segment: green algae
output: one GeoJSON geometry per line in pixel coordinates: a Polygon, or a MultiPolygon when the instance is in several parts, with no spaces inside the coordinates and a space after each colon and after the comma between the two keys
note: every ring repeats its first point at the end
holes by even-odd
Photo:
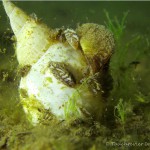
{"type": "Polygon", "coordinates": [[[75,91],[68,101],[64,104],[64,109],[65,119],[68,120],[80,117],[81,115],[80,116],[80,111],[78,110],[77,101],[79,98],[80,100],[80,93],[79,95],[78,91],[75,91]]]}
{"type": "Polygon", "coordinates": [[[52,83],[53,82],[51,77],[47,77],[46,80],[48,83],[52,83]]]}

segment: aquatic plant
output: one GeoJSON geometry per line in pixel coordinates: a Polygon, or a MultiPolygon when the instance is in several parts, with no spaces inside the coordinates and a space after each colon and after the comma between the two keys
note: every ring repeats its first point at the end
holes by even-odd
{"type": "Polygon", "coordinates": [[[145,95],[140,92],[139,93],[135,95],[135,100],[141,103],[146,103],[144,104],[150,103],[150,101],[145,95]]]}
{"type": "Polygon", "coordinates": [[[115,106],[114,110],[114,114],[115,116],[122,125],[124,126],[126,122],[126,110],[124,105],[123,100],[124,99],[120,98],[118,104],[115,106]]]}
{"type": "MultiPolygon", "coordinates": [[[[98,120],[101,115],[102,115],[102,112],[104,105],[100,100],[102,97],[101,98],[101,93],[103,93],[103,92],[99,83],[96,79],[98,73],[94,75],[86,78],[83,80],[82,81],[81,85],[77,88],[75,92],[70,96],[68,101],[64,104],[64,112],[66,120],[70,121],[76,118],[82,118],[86,113],[86,116],[93,117],[93,114],[98,113],[100,114],[98,115],[96,115],[98,120]],[[82,106],[82,101],[78,101],[80,100],[82,96],[85,97],[85,102],[89,101],[87,100],[93,101],[93,105],[89,105],[86,107],[90,108],[91,111],[89,112],[85,109],[78,106],[82,106]],[[87,89],[91,90],[94,94],[94,98],[92,98],[92,95],[88,94],[89,95],[84,94],[87,90],[87,89]],[[92,108],[93,106],[94,108],[94,109],[92,108]],[[96,105],[97,103],[97,107],[96,105]]],[[[86,102],[85,105],[87,105],[86,102]]],[[[84,104],[84,101],[83,102],[84,104]]]]}
{"type": "Polygon", "coordinates": [[[77,105],[77,99],[81,98],[80,97],[80,92],[79,94],[78,90],[76,90],[69,99],[64,105],[64,109],[65,119],[69,121],[74,119],[80,117],[81,114],[80,113],[79,109],[77,105]]]}
{"type": "Polygon", "coordinates": [[[110,16],[107,10],[104,10],[105,15],[107,20],[106,21],[105,23],[108,28],[113,32],[115,39],[117,42],[118,45],[124,32],[124,30],[126,26],[125,27],[126,21],[127,16],[129,12],[128,10],[126,13],[125,11],[121,20],[117,20],[119,19],[116,17],[113,18],[115,19],[110,18],[110,16]]]}
{"type": "Polygon", "coordinates": [[[142,35],[137,34],[131,37],[128,36],[129,41],[125,39],[126,35],[125,36],[126,21],[129,11],[125,12],[121,20],[118,20],[117,16],[114,19],[110,18],[110,17],[109,13],[105,10],[104,11],[107,20],[105,23],[110,30],[114,33],[116,44],[115,52],[111,60],[110,64],[110,68],[112,76],[114,81],[113,88],[111,95],[112,100],[113,99],[120,99],[121,96],[125,101],[127,101],[131,98],[133,100],[135,99],[135,95],[137,95],[139,91],[138,91],[136,78],[135,69],[134,67],[136,63],[136,67],[140,62],[139,61],[145,52],[146,46],[143,48],[142,44],[143,45],[148,45],[148,40],[141,36],[142,35]]]}

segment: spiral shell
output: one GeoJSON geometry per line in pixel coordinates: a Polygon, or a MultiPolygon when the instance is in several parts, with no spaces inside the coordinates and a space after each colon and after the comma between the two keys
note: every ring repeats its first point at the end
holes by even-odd
{"type": "Polygon", "coordinates": [[[37,61],[45,52],[48,48],[48,47],[54,43],[51,38],[49,37],[53,35],[54,31],[54,30],[48,28],[45,24],[36,21],[38,20],[34,19],[32,18],[34,17],[30,17],[19,8],[14,5],[14,4],[7,0],[4,0],[3,3],[5,10],[10,20],[10,23],[13,31],[16,37],[17,42],[16,47],[16,53],[18,61],[21,66],[30,65],[31,65],[37,62],[37,61]]]}
{"type": "Polygon", "coordinates": [[[107,63],[113,51],[114,43],[111,33],[103,26],[92,24],[84,24],[75,31],[71,29],[61,30],[63,29],[50,29],[44,24],[38,21],[37,17],[30,17],[8,0],[3,0],[3,4],[10,21],[10,23],[16,37],[16,54],[20,66],[21,78],[19,87],[20,95],[20,99],[24,110],[30,120],[33,124],[37,124],[44,116],[45,112],[55,115],[59,120],[66,119],[69,115],[72,119],[73,116],[84,118],[87,114],[99,119],[102,114],[103,109],[105,105],[102,100],[102,88],[95,74],[102,65],[107,63]],[[94,74],[90,74],[91,71],[94,74]]]}

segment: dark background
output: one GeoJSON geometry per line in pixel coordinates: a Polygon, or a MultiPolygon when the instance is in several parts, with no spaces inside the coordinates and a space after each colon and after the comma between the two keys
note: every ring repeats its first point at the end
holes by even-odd
{"type": "MultiPolygon", "coordinates": [[[[104,8],[105,9],[109,12],[111,17],[117,16],[119,19],[123,17],[123,12],[130,11],[128,16],[127,19],[127,31],[133,33],[137,32],[140,33],[146,33],[150,32],[150,2],[146,1],[144,2],[140,1],[136,2],[136,1],[132,2],[128,1],[124,2],[119,1],[121,2],[113,1],[115,2],[101,1],[97,1],[93,2],[87,1],[88,2],[81,1],[83,2],[75,1],[64,1],[66,2],[60,1],[55,1],[57,2],[51,1],[23,1],[21,2],[19,1],[14,3],[18,4],[17,5],[29,14],[34,13],[39,17],[37,18],[42,18],[45,23],[52,27],[59,27],[63,26],[68,27],[75,27],[77,23],[93,22],[94,23],[104,24],[104,23],[106,19],[104,12],[104,8]]],[[[0,2],[0,17],[1,15],[0,24],[0,29],[1,33],[6,27],[9,27],[9,22],[2,5],[2,2],[0,2]]]]}

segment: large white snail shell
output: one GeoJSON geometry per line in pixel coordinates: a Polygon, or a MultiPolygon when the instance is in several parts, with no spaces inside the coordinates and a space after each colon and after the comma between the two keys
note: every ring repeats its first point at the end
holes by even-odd
{"type": "Polygon", "coordinates": [[[75,49],[67,43],[63,43],[58,41],[54,42],[51,38],[52,30],[45,25],[37,22],[33,19],[27,16],[24,12],[9,1],[3,0],[4,7],[9,18],[12,29],[13,30],[17,40],[16,47],[16,52],[18,61],[20,66],[23,67],[30,65],[31,67],[29,71],[26,75],[21,78],[19,89],[20,89],[20,95],[22,104],[24,109],[27,114],[28,118],[34,124],[38,123],[40,118],[44,117],[45,110],[48,111],[54,115],[59,119],[66,119],[67,115],[80,117],[84,117],[89,114],[99,116],[101,115],[103,105],[101,99],[101,95],[94,96],[92,92],[88,87],[86,83],[82,84],[78,82],[83,78],[86,71],[88,67],[87,62],[81,51],[75,49]],[[68,86],[56,78],[49,66],[49,62],[58,62],[66,64],[70,67],[73,74],[78,81],[77,85],[73,87],[68,86]]]}
{"type": "MultiPolygon", "coordinates": [[[[55,78],[55,77],[51,72],[49,65],[50,60],[51,61],[57,61],[69,64],[70,65],[79,69],[80,71],[85,69],[86,65],[85,60],[81,60],[81,56],[80,51],[75,51],[69,46],[65,46],[62,44],[58,43],[58,44],[51,46],[43,56],[38,61],[35,65],[33,65],[30,71],[27,76],[21,79],[20,88],[21,89],[23,89],[27,91],[27,97],[23,97],[21,94],[22,100],[27,100],[26,103],[30,103],[30,100],[27,98],[33,98],[37,100],[41,103],[43,104],[45,109],[49,110],[60,119],[66,119],[66,115],[65,110],[67,109],[68,101],[74,101],[74,96],[76,96],[75,99],[76,100],[75,105],[77,105],[76,110],[75,110],[78,116],[79,117],[83,116],[83,115],[80,109],[84,106],[82,99],[86,99],[85,103],[89,101],[90,101],[92,94],[90,90],[86,87],[80,89],[80,84],[78,87],[74,88],[67,86],[55,78]]],[[[31,112],[30,106],[24,103],[24,108],[28,114],[30,110],[31,112]]],[[[34,116],[37,116],[31,121],[35,123],[38,122],[38,117],[36,112],[35,111],[34,116]]],[[[92,109],[93,105],[85,104],[88,105],[89,109],[92,109]]],[[[99,104],[97,103],[98,108],[96,108],[96,104],[94,109],[96,110],[99,108],[99,104]]],[[[68,111],[68,114],[73,115],[70,109],[70,114],[68,111]]],[[[100,107],[102,106],[101,104],[100,107]]]]}

